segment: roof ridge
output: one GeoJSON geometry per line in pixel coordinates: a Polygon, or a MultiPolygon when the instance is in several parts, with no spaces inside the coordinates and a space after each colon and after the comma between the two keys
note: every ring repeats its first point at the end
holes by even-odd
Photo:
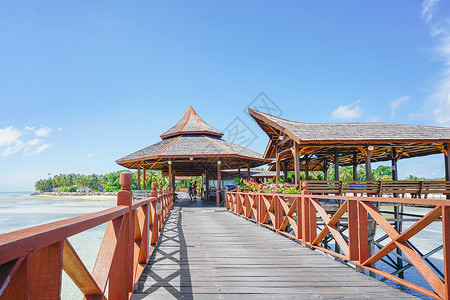
{"type": "Polygon", "coordinates": [[[180,138],[182,136],[179,136],[174,139],[168,144],[157,153],[156,155],[160,155],[162,153],[180,138]]]}
{"type": "Polygon", "coordinates": [[[192,107],[191,105],[188,109],[188,110],[185,114],[186,117],[184,122],[183,125],[176,131],[178,132],[182,131],[187,124],[190,117],[192,113],[192,107]]]}

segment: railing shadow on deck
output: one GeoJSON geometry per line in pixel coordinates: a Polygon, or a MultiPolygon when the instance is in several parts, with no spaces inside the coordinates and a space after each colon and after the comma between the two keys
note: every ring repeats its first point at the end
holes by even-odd
{"type": "Polygon", "coordinates": [[[0,299],[59,299],[61,292],[62,270],[64,270],[87,299],[129,299],[142,272],[158,241],[161,228],[173,206],[173,192],[163,193],[161,185],[158,193],[155,182],[152,188],[152,197],[132,202],[131,181],[131,173],[123,172],[120,179],[121,189],[118,193],[117,206],[98,212],[30,228],[0,235],[0,299]],[[67,238],[97,226],[108,223],[105,232],[93,270],[89,272],[67,238]]]}
{"type": "MultiPolygon", "coordinates": [[[[182,216],[181,209],[178,207],[173,210],[171,218],[166,222],[164,231],[161,237],[161,243],[158,247],[156,253],[161,255],[161,258],[152,257],[150,261],[152,266],[167,259],[180,268],[168,272],[172,272],[166,276],[161,276],[157,271],[153,271],[149,265],[142,275],[134,294],[133,299],[141,299],[141,295],[144,298],[155,293],[160,289],[164,289],[176,299],[193,299],[192,285],[190,271],[187,245],[185,239],[182,226],[182,216]],[[174,247],[170,253],[165,252],[160,246],[170,242],[174,243],[174,247]],[[154,282],[150,287],[144,287],[145,282],[149,281],[148,278],[152,278],[154,282]],[[172,281],[177,282],[176,277],[179,277],[179,288],[173,285],[172,281]],[[179,259],[175,258],[179,253],[179,259]]],[[[170,248],[167,246],[163,249],[170,248]]]]}
{"type": "Polygon", "coordinates": [[[308,188],[308,183],[304,182],[301,194],[265,194],[260,191],[256,193],[249,192],[243,193],[239,191],[226,193],[226,209],[229,211],[298,241],[309,247],[320,250],[353,265],[360,271],[367,270],[373,273],[435,299],[450,299],[450,200],[431,200],[412,198],[401,198],[312,195],[308,188]],[[408,205],[420,205],[430,207],[430,211],[404,231],[397,231],[387,218],[378,211],[377,206],[382,203],[408,205]],[[442,245],[428,253],[424,254],[414,246],[410,239],[437,220],[442,220],[442,245]],[[429,288],[410,282],[405,279],[375,267],[375,263],[384,260],[393,262],[397,258],[401,259],[405,265],[403,269],[414,268],[428,284],[429,288]],[[384,231],[383,243],[378,243],[379,251],[374,251],[370,242],[373,237],[373,230],[376,226],[384,231]],[[443,270],[439,270],[429,261],[428,256],[442,250],[443,270]],[[334,211],[328,211],[325,207],[324,200],[339,203],[334,211]],[[335,241],[336,246],[334,251],[323,242],[331,239],[335,241]],[[398,250],[401,250],[400,255],[394,253],[394,260],[389,255],[398,250]],[[324,225],[318,230],[318,223],[324,225]]]}

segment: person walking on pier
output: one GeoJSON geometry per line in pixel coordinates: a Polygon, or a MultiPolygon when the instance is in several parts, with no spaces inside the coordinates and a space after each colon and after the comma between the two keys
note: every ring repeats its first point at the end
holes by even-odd
{"type": "Polygon", "coordinates": [[[188,189],[189,196],[191,201],[193,200],[193,190],[194,190],[192,185],[190,182],[188,189]]]}

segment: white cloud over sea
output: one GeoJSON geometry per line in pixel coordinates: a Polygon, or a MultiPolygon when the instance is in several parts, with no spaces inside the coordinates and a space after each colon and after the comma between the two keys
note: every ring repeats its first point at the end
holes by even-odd
{"type": "Polygon", "coordinates": [[[21,153],[26,156],[31,156],[40,154],[51,146],[46,139],[50,138],[50,133],[52,128],[41,126],[39,128],[27,126],[22,130],[18,129],[13,126],[2,128],[0,128],[0,156],[7,157],[12,155],[21,153]]]}
{"type": "Polygon", "coordinates": [[[422,17],[429,30],[430,37],[432,38],[434,43],[433,50],[435,54],[443,63],[441,71],[436,77],[436,79],[432,87],[432,91],[427,99],[427,103],[432,109],[432,114],[434,119],[438,124],[450,126],[450,14],[443,15],[442,12],[446,10],[439,10],[438,7],[443,3],[439,0],[427,0],[423,2],[422,17]]]}

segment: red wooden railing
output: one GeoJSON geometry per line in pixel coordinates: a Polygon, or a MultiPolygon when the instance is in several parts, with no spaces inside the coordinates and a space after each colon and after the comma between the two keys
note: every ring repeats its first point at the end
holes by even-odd
{"type": "Polygon", "coordinates": [[[173,193],[163,193],[160,185],[159,196],[156,190],[156,182],[152,187],[152,193],[151,198],[136,201],[132,201],[131,182],[131,173],[121,173],[120,181],[122,189],[118,192],[117,207],[86,215],[0,235],[0,299],[60,299],[62,275],[63,269],[86,297],[84,299],[129,299],[136,284],[143,270],[157,243],[162,224],[166,219],[173,205],[173,193]],[[67,238],[104,223],[108,223],[93,270],[89,272],[67,238]]]}
{"type": "Polygon", "coordinates": [[[369,271],[410,288],[435,299],[450,299],[450,201],[446,200],[431,200],[411,198],[359,197],[320,195],[311,195],[306,182],[303,184],[301,194],[272,194],[231,192],[226,192],[226,206],[227,210],[273,229],[282,234],[297,240],[310,247],[321,250],[369,271]],[[440,218],[442,219],[442,230],[444,274],[444,280],[440,279],[423,258],[411,245],[409,239],[440,218]],[[376,208],[376,203],[391,203],[411,205],[426,205],[433,208],[425,215],[403,232],[398,232],[382,214],[376,208]],[[400,249],[413,266],[430,285],[430,290],[379,269],[373,265],[379,261],[396,248],[400,249]],[[369,255],[369,240],[368,225],[374,221],[387,235],[392,240],[376,252],[369,255]],[[338,245],[341,251],[337,252],[319,245],[328,234],[332,235],[338,245]],[[329,213],[320,202],[323,199],[332,199],[341,203],[336,211],[329,213]],[[335,225],[342,220],[348,224],[347,237],[335,225]],[[318,221],[324,222],[323,230],[317,230],[318,221]],[[293,234],[285,231],[288,225],[292,228],[293,234]]]}

